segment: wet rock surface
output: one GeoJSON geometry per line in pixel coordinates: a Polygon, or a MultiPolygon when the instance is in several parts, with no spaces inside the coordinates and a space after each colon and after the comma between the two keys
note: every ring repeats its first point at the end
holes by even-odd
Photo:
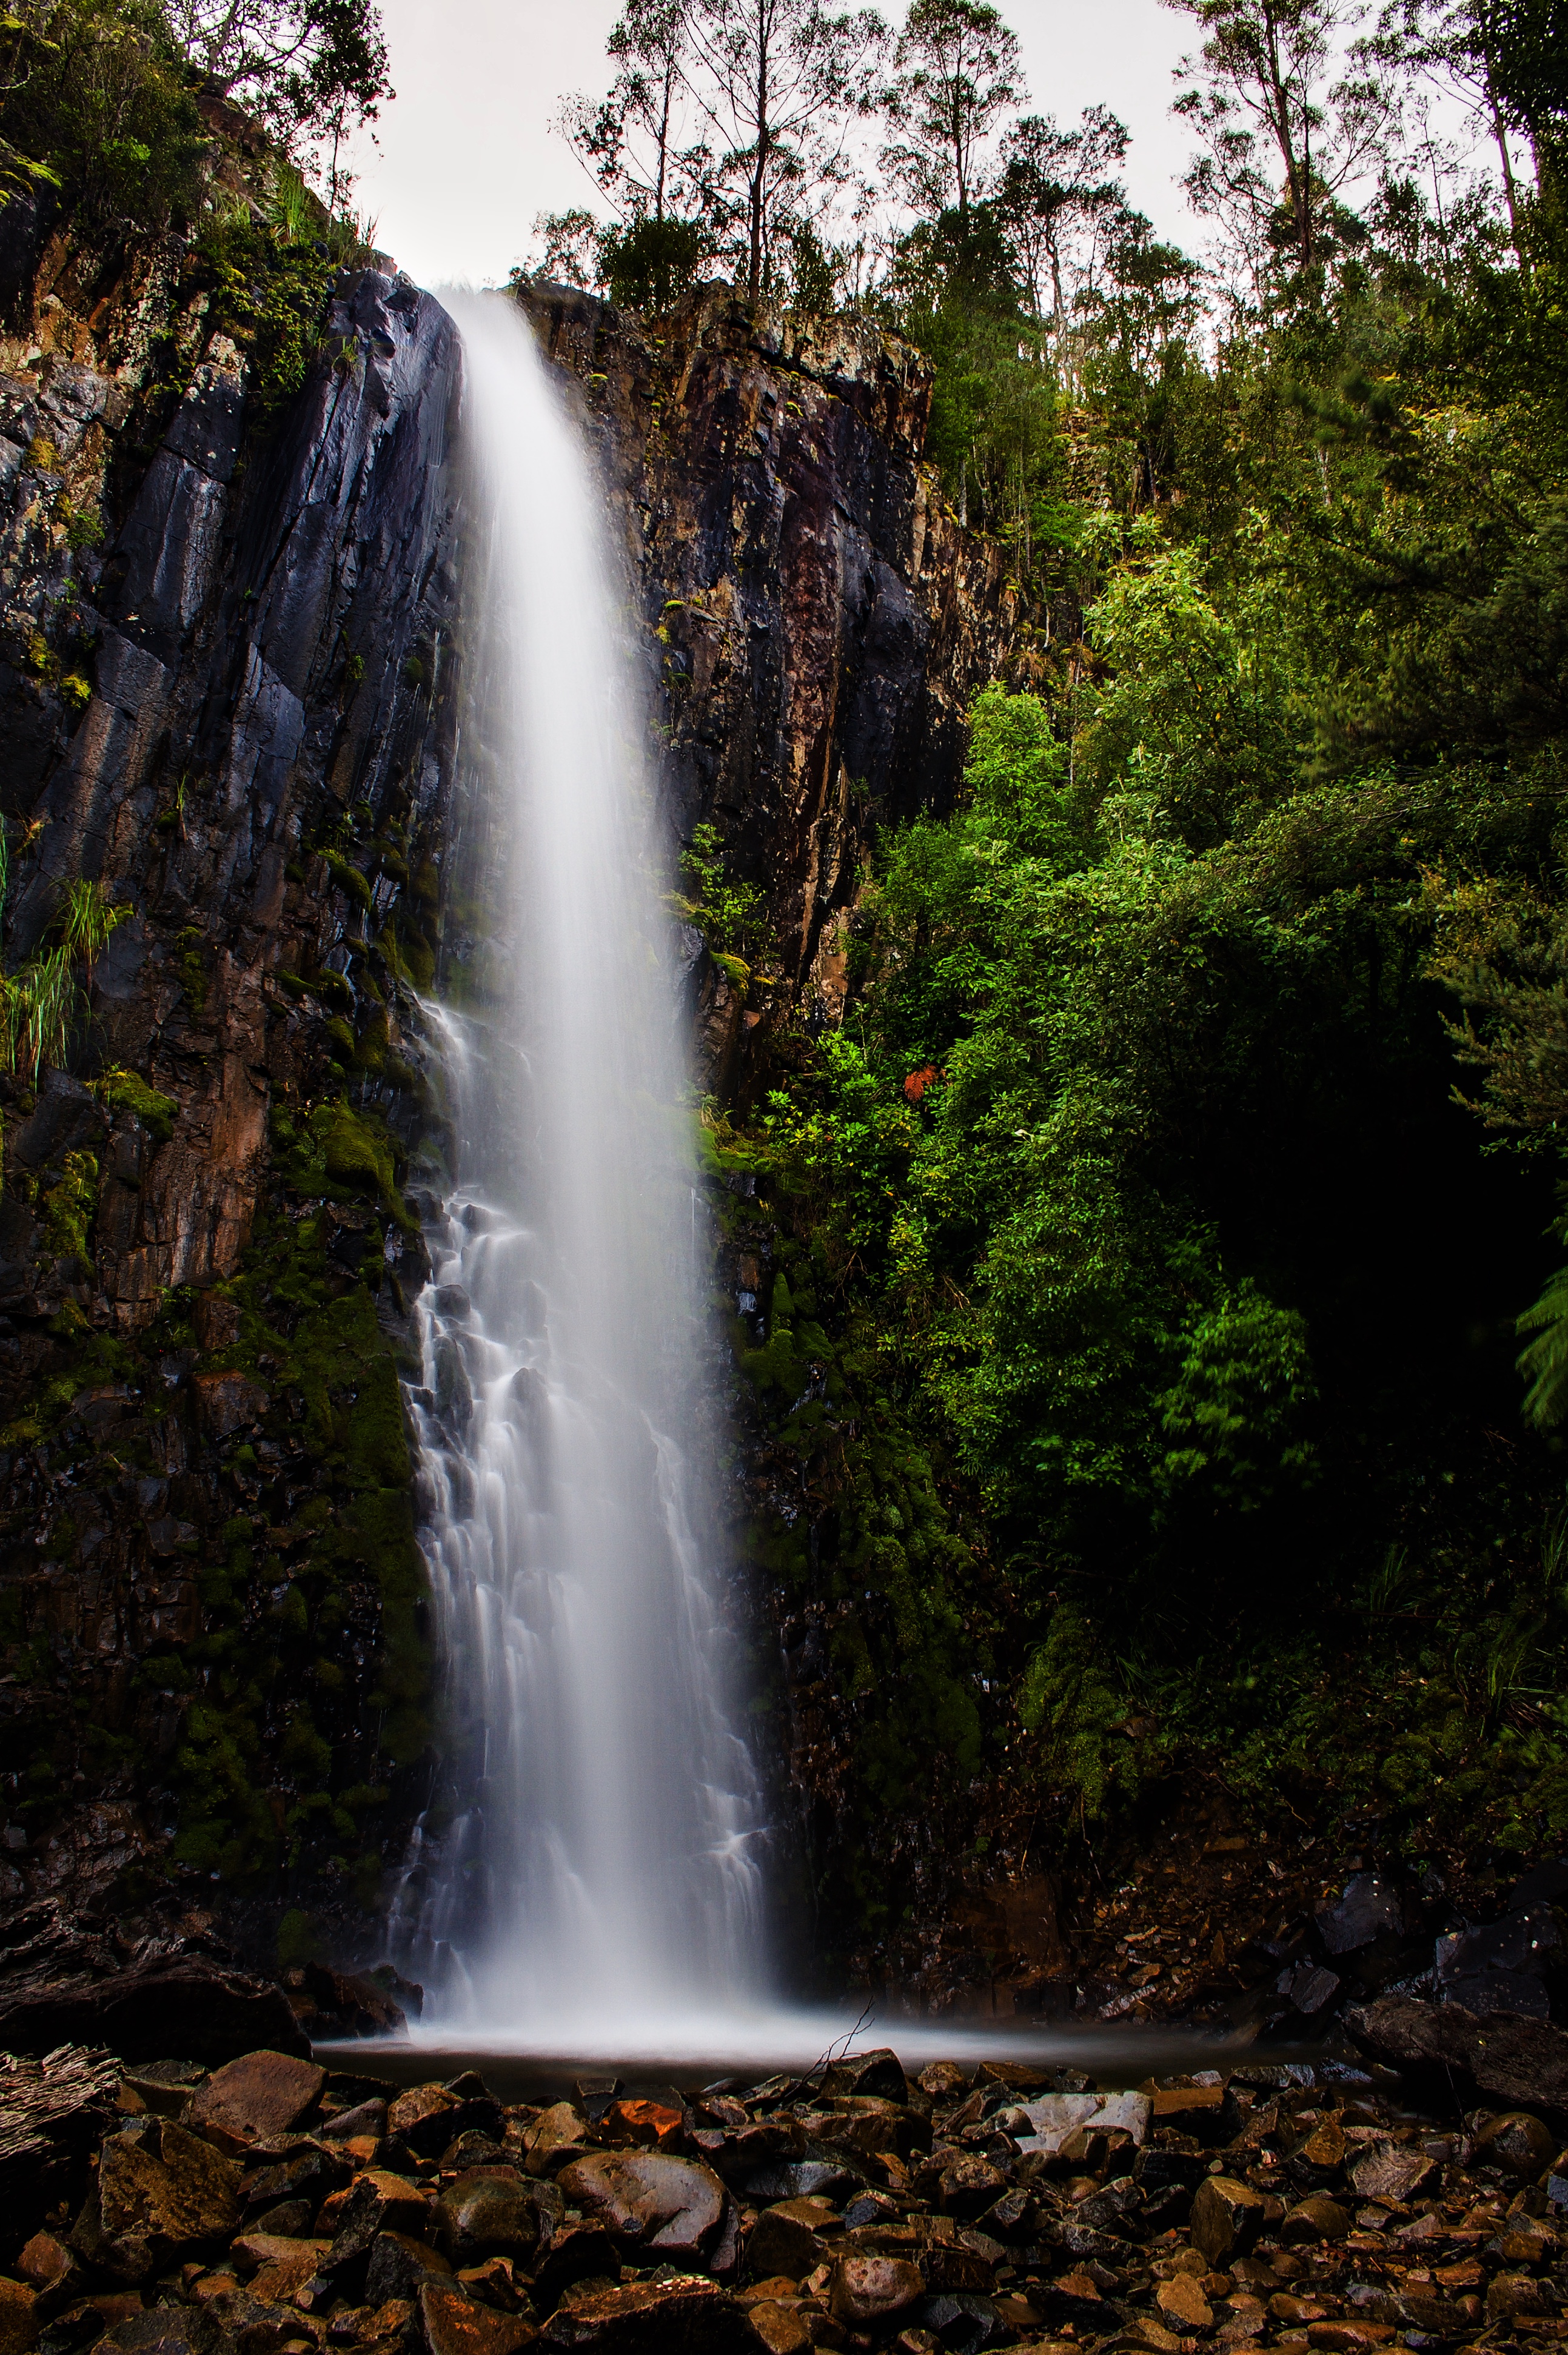
{"type": "Polygon", "coordinates": [[[228,2355],[513,2355],[527,2346],[657,2355],[795,2355],[814,2347],[961,2355],[993,2347],[1081,2355],[1199,2355],[1200,2350],[1534,2349],[1568,2336],[1568,2163],[1552,2102],[1472,2108],[1422,2104],[1423,2070],[1261,2062],[1104,2093],[1060,2069],[935,2062],[910,2082],[888,2051],[856,2070],[678,2091],[613,2087],[556,2105],[499,2104],[465,2078],[402,2091],[262,2051],[211,2073],[177,2059],[127,2069],[112,2055],[67,2051],[0,2075],[0,2162],[27,2133],[50,2155],[0,2224],[0,2345],[7,2354],[228,2355]],[[809,2153],[828,2120],[874,2118],[879,2132],[831,2148],[832,2190],[798,2191],[761,2145],[809,2153]],[[408,2137],[484,2102],[492,2123],[414,2149],[408,2137]],[[626,2140],[626,2115],[655,2109],[668,2122],[657,2146],[626,2140]],[[549,2177],[528,2169],[541,2149],[574,2152],[549,2177]]]}

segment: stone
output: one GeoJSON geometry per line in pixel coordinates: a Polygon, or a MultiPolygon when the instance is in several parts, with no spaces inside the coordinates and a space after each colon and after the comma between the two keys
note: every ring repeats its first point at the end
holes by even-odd
{"type": "Polygon", "coordinates": [[[567,2203],[582,2209],[586,2220],[599,2222],[625,2249],[658,2250],[673,2260],[697,2258],[718,2236],[725,2218],[728,2194],[715,2172],[699,2162],[657,2150],[632,2149],[599,2153],[572,2162],[556,2179],[567,2203]]]}
{"type": "Polygon", "coordinates": [[[1384,2345],[1397,2335],[1392,2325],[1369,2321],[1328,2319],[1308,2324],[1306,2331],[1310,2347],[1330,2350],[1328,2355],[1362,2355],[1362,2351],[1384,2345]]]}
{"type": "Polygon", "coordinates": [[[583,2113],[571,2103],[562,2102],[549,2106],[524,2130],[527,2173],[536,2177],[553,2176],[592,2145],[592,2137],[583,2113]]]}
{"type": "Polygon", "coordinates": [[[1488,2119],[1476,2134],[1472,2147],[1472,2163],[1499,2166],[1513,2175],[1532,2179],[1540,2176],[1552,2161],[1556,2147],[1555,2139],[1542,2121],[1527,2111],[1512,2110],[1488,2119]]]}
{"type": "Polygon", "coordinates": [[[1488,2322],[1511,2321],[1519,2318],[1545,2316],[1555,2311],[1544,2287],[1531,2276],[1520,2274],[1499,2273],[1491,2280],[1486,2295],[1485,2308],[1488,2322]]]}
{"type": "Polygon", "coordinates": [[[1350,2218],[1347,2211],[1324,2193],[1315,2193],[1290,2209],[1276,2228],[1277,2238],[1287,2246],[1308,2243],[1343,2240],[1350,2230],[1350,2218]]]}
{"type": "Polygon", "coordinates": [[[421,2234],[430,2226],[431,2207],[415,2185],[404,2178],[385,2170],[370,2169],[354,2182],[337,2223],[337,2230],[321,2269],[341,2294],[354,2296],[362,2292],[371,2249],[379,2234],[384,2232],[421,2234]]]}
{"type": "Polygon", "coordinates": [[[1157,2285],[1156,2302],[1161,2315],[1172,2329],[1187,2332],[1206,2332],[1213,2328],[1214,2313],[1198,2282],[1192,2275],[1179,2273],[1157,2285]]]}
{"type": "Polygon", "coordinates": [[[834,2262],[828,2293],[828,2310],[837,2321],[853,2329],[883,2325],[923,2296],[926,2286],[918,2265],[906,2259],[872,2254],[847,2254],[834,2262]]]}
{"type": "Polygon", "coordinates": [[[938,2101],[950,2099],[964,2092],[967,2088],[968,2075],[957,2062],[939,2061],[928,2063],[921,2072],[917,2082],[922,2090],[938,2101]]]}
{"type": "Polygon", "coordinates": [[[797,2280],[807,2275],[826,2253],[820,2233],[823,2224],[836,2222],[830,2209],[816,2209],[813,2202],[782,2202],[762,2212],[746,2240],[745,2265],[752,2279],[763,2279],[776,2274],[797,2280]]]}
{"type": "Polygon", "coordinates": [[[1307,2137],[1293,2156],[1293,2169],[1326,2179],[1338,2172],[1344,2164],[1348,2147],[1343,2131],[1337,2120],[1330,2117],[1321,2121],[1307,2137]]]}
{"type": "Polygon", "coordinates": [[[37,2289],[29,2286],[0,2275],[0,2355],[20,2355],[34,2345],[41,2327],[37,2289]]]}
{"type": "Polygon", "coordinates": [[[1434,2176],[1435,2163],[1417,2147],[1392,2143],[1375,2145],[1352,2162],[1349,2170],[1351,2183],[1361,2199],[1400,2204],[1407,2202],[1434,2176]]]}
{"type": "Polygon", "coordinates": [[[1541,1901],[1515,1909],[1496,1923],[1436,1939],[1434,1966],[1443,2001],[1457,2004],[1479,2018],[1503,2012],[1548,2021],[1551,2005],[1544,1977],[1562,1948],[1562,1933],[1551,1903],[1541,1901]]]}
{"type": "Polygon", "coordinates": [[[1020,2152],[1035,2151],[1055,2153],[1076,2130],[1120,2130],[1128,2133],[1136,2146],[1144,2144],[1153,2110],[1149,2096],[1139,2093],[1125,2093],[1103,2096],[1099,2094],[1048,2094],[1020,2105],[1032,2131],[1029,2137],[1019,2137],[1020,2152]]]}
{"type": "Polygon", "coordinates": [[[387,2133],[388,2105],[383,2099],[373,2097],[335,2115],[317,2129],[320,2138],[332,2141],[366,2137],[379,2139],[387,2133]]]}
{"type": "Polygon", "coordinates": [[[469,2170],[442,2190],[437,2208],[437,2230],[441,2244],[454,2264],[470,2264],[490,2254],[505,2254],[526,2260],[537,2246],[539,2235],[539,2211],[517,2169],[500,2165],[469,2170]]]}
{"type": "Polygon", "coordinates": [[[416,2299],[421,2284],[432,2275],[451,2277],[452,2269],[445,2257],[427,2243],[396,2231],[384,2231],[377,2234],[370,2250],[366,2273],[364,2295],[367,2302],[374,2306],[394,2298],[416,2299]]]}
{"type": "Polygon", "coordinates": [[[155,2132],[114,2135],[105,2138],[94,2187],[71,2234],[71,2246],[87,2261],[125,2283],[138,2281],[230,2236],[238,2223],[240,2170],[236,2164],[172,2121],[164,2121],[155,2132]]]}
{"type": "Polygon", "coordinates": [[[825,2073],[819,2088],[820,2097],[826,2100],[846,2095],[874,2096],[901,2105],[907,2101],[908,2088],[902,2066],[891,2048],[878,2048],[860,2054],[850,2055],[830,2064],[825,2073]]]}
{"type": "Polygon", "coordinates": [[[306,2237],[288,2238],[276,2234],[260,2232],[239,2236],[231,2245],[230,2255],[242,2272],[251,2271],[251,2294],[258,2300],[281,2303],[288,2302],[306,2282],[315,2277],[331,2245],[328,2241],[306,2237]]]}
{"type": "Polygon", "coordinates": [[[809,2328],[798,2312],[769,2300],[763,2300],[748,2306],[747,2315],[753,2335],[769,2355],[804,2355],[813,2343],[809,2328]]]}
{"type": "Polygon", "coordinates": [[[461,2098],[440,2083],[431,2082],[409,2089],[398,2095],[388,2106],[386,2115],[387,2133],[403,2139],[425,2120],[457,2108],[461,2098]]]}
{"type": "Polygon", "coordinates": [[[1193,2243],[1217,2270],[1233,2256],[1248,2254],[1260,2236],[1266,2209],[1263,2196],[1247,2185],[1223,2176],[1206,2176],[1194,2196],[1189,2227],[1193,2243]]]}
{"type": "Polygon", "coordinates": [[[605,2142],[616,2145],[669,2148],[678,2145],[684,2135],[684,2113],[648,2100],[626,2099],[612,2102],[600,2123],[600,2132],[605,2142]]]}
{"type": "Polygon", "coordinates": [[[1351,1877],[1338,1902],[1320,1910],[1316,1918],[1318,1934],[1328,1955],[1338,1956],[1357,1952],[1387,1932],[1399,1932],[1403,1926],[1403,1907],[1397,1892],[1387,1881],[1374,1872],[1361,1872],[1351,1877]]]}
{"type": "Polygon", "coordinates": [[[419,2308],[428,2355],[513,2355],[538,2337],[538,2327],[530,2318],[500,2313],[475,2302],[457,2287],[426,2280],[420,2287],[419,2308]]]}
{"type": "Polygon", "coordinates": [[[16,2260],[16,2272],[37,2291],[50,2290],[69,2276],[74,2262],[72,2253],[55,2236],[46,2232],[38,2232],[26,2243],[16,2260]]]}
{"type": "Polygon", "coordinates": [[[593,2350],[593,2355],[756,2355],[757,2339],[743,2310],[722,2288],[704,2279],[679,2275],[663,2281],[641,2282],[592,2291],[557,2311],[544,2326],[539,2343],[543,2350],[593,2350]]]}
{"type": "Polygon", "coordinates": [[[238,1371],[201,1371],[191,1377],[191,1388],[199,1422],[208,1437],[218,1442],[261,1423],[271,1403],[267,1391],[238,1371]]]}
{"type": "Polygon", "coordinates": [[[943,2213],[965,2219],[976,2217],[991,2205],[1007,2187],[1005,2178],[992,2163],[976,2154],[963,2153],[955,2158],[943,2170],[938,2184],[938,2199],[943,2213]]]}
{"type": "Polygon", "coordinates": [[[1127,2340],[1138,2348],[1153,2350],[1153,2355],[1179,2355],[1184,2343],[1181,2336],[1147,2317],[1140,2316],[1130,2325],[1127,2340]]]}
{"type": "Polygon", "coordinates": [[[99,2340],[94,2355],[232,2355],[233,2342],[213,2314],[196,2307],[161,2307],[116,2320],[99,2340]]]}
{"type": "Polygon", "coordinates": [[[542,2312],[549,2310],[575,2285],[586,2280],[619,2278],[621,2248],[601,2222],[582,2221],[556,2225],[544,2257],[536,2261],[533,2276],[535,2301],[542,2312]]]}
{"type": "Polygon", "coordinates": [[[235,2155],[253,2143],[291,2131],[304,2118],[319,2100],[326,2073],[314,2062],[288,2053],[258,2050],[229,2062],[216,2070],[193,2097],[187,2115],[188,2124],[222,2149],[235,2155]]]}

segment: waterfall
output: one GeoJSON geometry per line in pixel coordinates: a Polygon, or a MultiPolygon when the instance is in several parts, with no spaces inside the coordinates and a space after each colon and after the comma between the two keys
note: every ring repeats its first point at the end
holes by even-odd
{"type": "Polygon", "coordinates": [[[698,1207],[674,943],[664,905],[670,865],[644,750],[648,724],[595,467],[526,320],[505,296],[448,297],[463,339],[467,556],[460,773],[447,890],[447,930],[471,945],[450,962],[445,1003],[432,1008],[451,1097],[456,1165],[417,1316],[423,1365],[416,1402],[429,1567],[444,1675],[442,1789],[417,1841],[394,1923],[443,2030],[558,2051],[667,2047],[762,1993],[759,1803],[750,1758],[731,1726],[704,1380],[707,1214],[698,1207]]]}

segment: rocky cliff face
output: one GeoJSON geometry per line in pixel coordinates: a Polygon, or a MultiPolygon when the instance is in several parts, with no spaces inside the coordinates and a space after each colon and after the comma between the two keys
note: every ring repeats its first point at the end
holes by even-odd
{"type": "MultiPolygon", "coordinates": [[[[213,328],[190,249],[176,241],[104,272],[35,219],[11,226],[29,254],[0,362],[0,790],[10,860],[5,942],[24,1039],[4,1080],[5,1193],[0,1202],[0,1777],[5,1899],[183,1908],[187,1934],[202,1936],[216,1908],[258,1955],[307,1958],[302,1900],[339,1945],[362,1943],[423,1791],[430,1735],[413,1478],[397,1384],[413,1375],[406,1310],[423,1273],[419,1216],[443,1179],[438,1077],[425,1070],[415,995],[435,974],[460,634],[461,498],[450,455],[461,356],[440,306],[389,268],[346,269],[332,287],[318,350],[292,398],[259,397],[257,353],[213,328]],[[69,932],[69,907],[93,885],[99,928],[69,932]],[[43,1036],[48,988],[65,1004],[58,1038],[43,1036]]],[[[804,330],[708,291],[655,333],[570,290],[541,289],[528,306],[595,430],[643,603],[671,813],[684,834],[706,820],[765,893],[775,946],[754,988],[692,945],[698,1021],[710,1085],[744,1092],[784,1008],[837,1011],[864,832],[873,817],[952,794],[965,696],[1018,643],[1022,619],[996,555],[963,536],[920,470],[927,386],[912,355],[867,329],[804,330]]]]}
{"type": "Polygon", "coordinates": [[[398,1183],[422,1122],[422,1084],[401,1050],[412,982],[428,978],[450,745],[441,668],[453,629],[454,502],[445,463],[458,375],[454,334],[437,304],[389,271],[345,271],[330,293],[319,355],[292,400],[257,401],[253,358],[208,325],[198,260],[187,245],[133,254],[107,289],[59,231],[43,252],[0,358],[0,792],[11,858],[7,941],[16,1019],[64,989],[60,1033],[36,1060],[23,1038],[5,1094],[5,1194],[0,1209],[0,1597],[8,1672],[0,1689],[5,1895],[134,1902],[162,1887],[269,1886],[309,1867],[371,1898],[426,1736],[411,1478],[397,1380],[408,1284],[419,1281],[420,1231],[398,1183]],[[118,922],[85,957],[62,934],[62,911],[86,883],[118,922]]]}
{"type": "Polygon", "coordinates": [[[848,920],[872,826],[887,818],[952,803],[963,760],[963,714],[977,683],[1006,673],[1026,650],[1033,624],[996,548],[962,531],[921,462],[930,402],[930,374],[917,353],[863,322],[806,322],[756,310],[725,288],[702,289],[649,330],[575,290],[539,286],[525,297],[546,349],[577,378],[618,509],[655,655],[666,789],[683,838],[700,822],[714,825],[734,873],[765,892],[773,943],[748,989],[718,965],[704,974],[698,1027],[703,1074],[720,1096],[742,1094],[764,1066],[771,1035],[785,1014],[833,1018],[844,1004],[848,920]]]}

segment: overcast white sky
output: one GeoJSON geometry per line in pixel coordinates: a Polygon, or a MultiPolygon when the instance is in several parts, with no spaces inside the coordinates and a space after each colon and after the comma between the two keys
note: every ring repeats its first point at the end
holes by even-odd
{"type": "MultiPolygon", "coordinates": [[[[560,94],[576,87],[596,91],[605,84],[604,39],[618,12],[616,0],[381,0],[397,99],[383,113],[377,149],[361,145],[358,202],[377,222],[376,240],[421,283],[498,282],[528,248],[535,214],[590,200],[592,191],[566,145],[549,127],[560,94]]],[[[1200,240],[1176,183],[1188,155],[1187,134],[1168,115],[1172,68],[1197,27],[1149,0],[1004,0],[1002,11],[1021,38],[1034,109],[1072,123],[1088,103],[1110,103],[1134,133],[1127,172],[1129,195],[1163,234],[1192,246],[1200,240]]],[[[883,8],[896,24],[902,13],[895,1],[883,8]]]]}

